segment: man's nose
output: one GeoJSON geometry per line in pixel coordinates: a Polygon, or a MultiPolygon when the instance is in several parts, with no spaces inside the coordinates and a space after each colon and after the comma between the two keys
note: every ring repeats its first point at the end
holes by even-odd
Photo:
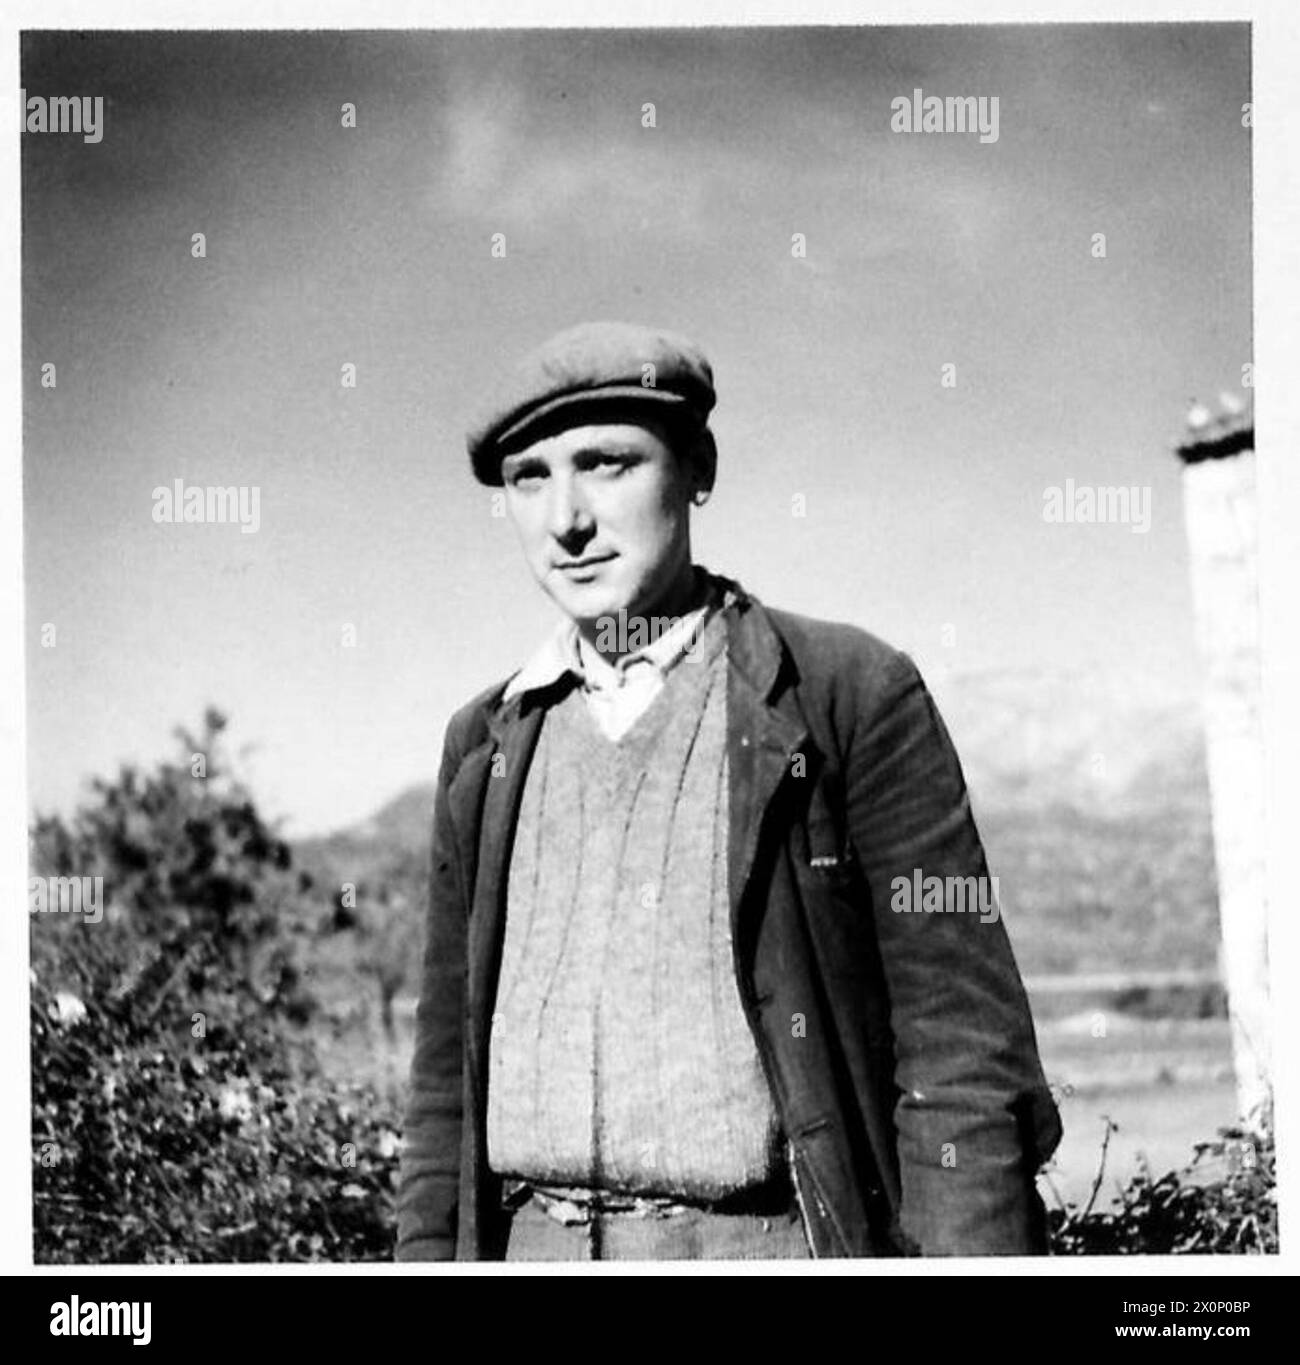
{"type": "Polygon", "coordinates": [[[589,533],[592,525],[591,513],[581,489],[571,477],[557,477],[552,480],[549,508],[548,529],[555,540],[564,541],[589,533]]]}

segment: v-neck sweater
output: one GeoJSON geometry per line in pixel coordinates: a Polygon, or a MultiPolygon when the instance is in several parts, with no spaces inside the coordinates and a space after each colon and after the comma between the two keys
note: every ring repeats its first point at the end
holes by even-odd
{"type": "Polygon", "coordinates": [[[498,996],[491,1034],[487,1126],[489,1163],[497,1172],[535,1182],[710,1200],[765,1182],[777,1168],[780,1136],[776,1112],[739,996],[732,951],[727,873],[726,625],[719,612],[637,722],[616,742],[600,731],[576,688],[548,709],[525,785],[509,869],[507,911],[498,996]]]}

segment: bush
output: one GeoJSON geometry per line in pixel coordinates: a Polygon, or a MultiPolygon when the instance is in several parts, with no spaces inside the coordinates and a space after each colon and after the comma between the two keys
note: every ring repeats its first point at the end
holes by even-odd
{"type": "Polygon", "coordinates": [[[182,732],[183,748],[205,750],[207,777],[195,780],[186,764],[162,766],[147,777],[127,768],[115,783],[96,783],[94,800],[68,828],[55,819],[36,822],[35,866],[43,875],[104,876],[108,907],[98,925],[58,914],[34,915],[31,1008],[35,1259],[63,1263],[373,1260],[391,1256],[397,1121],[368,1090],[327,1085],[302,1024],[316,1008],[298,966],[298,945],[311,911],[297,902],[288,849],[261,820],[249,795],[224,769],[218,740],[225,718],[209,711],[201,747],[182,732]]]}
{"type": "MultiPolygon", "coordinates": [[[[1115,1207],[1094,1213],[1091,1201],[1082,1211],[1072,1204],[1052,1212],[1049,1219],[1054,1254],[1120,1255],[1270,1253],[1278,1252],[1275,1145],[1270,1122],[1261,1133],[1242,1128],[1222,1128],[1215,1140],[1198,1144],[1190,1166],[1154,1179],[1145,1167],[1125,1186],[1115,1207]]],[[[1093,1196],[1100,1186],[1107,1142],[1115,1125],[1109,1124],[1093,1196]]]]}
{"type": "Polygon", "coordinates": [[[32,986],[34,1205],[36,1260],[79,1263],[328,1260],[385,1260],[391,1253],[397,1135],[370,1095],[325,1086],[306,1047],[285,1037],[282,1027],[251,1009],[193,1039],[189,1016],[179,1020],[140,987],[123,992],[102,978],[83,996],[52,990],[37,977],[32,986]]]}

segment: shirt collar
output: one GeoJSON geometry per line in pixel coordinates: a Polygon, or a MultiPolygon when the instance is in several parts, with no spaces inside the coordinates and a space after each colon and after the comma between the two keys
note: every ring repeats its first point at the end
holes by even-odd
{"type": "Polygon", "coordinates": [[[508,682],[502,697],[503,703],[527,692],[551,686],[570,673],[587,687],[598,690],[619,686],[626,679],[628,668],[637,663],[649,664],[662,677],[692,646],[705,622],[714,611],[731,604],[736,595],[729,589],[724,589],[712,575],[706,575],[707,584],[705,602],[676,620],[654,640],[611,664],[604,661],[596,650],[581,638],[573,621],[562,622],[508,682]]]}

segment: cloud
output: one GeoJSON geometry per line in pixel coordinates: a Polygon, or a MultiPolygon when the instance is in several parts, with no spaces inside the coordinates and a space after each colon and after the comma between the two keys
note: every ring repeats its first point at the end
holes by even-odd
{"type": "Polygon", "coordinates": [[[506,91],[504,100],[480,92],[461,102],[447,116],[446,153],[429,194],[436,211],[474,220],[492,230],[538,233],[590,230],[603,236],[616,232],[653,230],[656,235],[694,242],[707,236],[709,185],[698,157],[656,139],[654,131],[597,145],[533,129],[517,92],[506,91]]]}
{"type": "Polygon", "coordinates": [[[469,206],[489,202],[508,178],[518,151],[518,138],[512,130],[518,119],[519,93],[517,87],[499,85],[487,89],[479,88],[458,99],[443,124],[445,155],[436,191],[454,204],[469,206]]]}

